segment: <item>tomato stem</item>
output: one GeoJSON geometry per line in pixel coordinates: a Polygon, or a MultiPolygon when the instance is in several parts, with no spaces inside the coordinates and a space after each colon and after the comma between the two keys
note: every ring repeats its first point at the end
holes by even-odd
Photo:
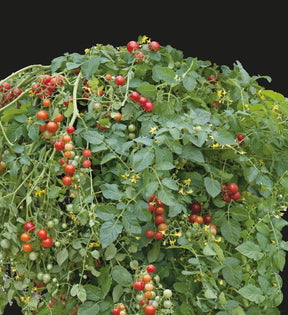
{"type": "Polygon", "coordinates": [[[80,117],[77,105],[77,92],[79,84],[80,79],[82,75],[81,70],[78,75],[74,84],[73,93],[73,115],[69,124],[69,126],[73,126],[74,123],[77,117],[80,117]]]}

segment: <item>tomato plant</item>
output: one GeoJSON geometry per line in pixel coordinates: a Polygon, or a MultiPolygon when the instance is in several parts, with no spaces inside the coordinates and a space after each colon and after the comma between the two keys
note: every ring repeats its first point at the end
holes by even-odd
{"type": "Polygon", "coordinates": [[[281,231],[288,223],[283,217],[286,210],[288,198],[287,126],[288,100],[279,93],[262,87],[257,81],[270,77],[249,75],[238,60],[231,67],[217,65],[192,57],[184,57],[183,53],[169,45],[163,46],[145,36],[116,48],[111,45],[97,45],[85,50],[85,54],[73,53],[54,58],[49,66],[31,65],[19,70],[0,81],[0,174],[1,246],[0,273],[3,280],[0,297],[0,312],[14,298],[25,313],[50,314],[162,314],[202,314],[279,314],[278,307],[283,297],[280,273],[283,269],[288,245],[282,238],[281,231]]]}

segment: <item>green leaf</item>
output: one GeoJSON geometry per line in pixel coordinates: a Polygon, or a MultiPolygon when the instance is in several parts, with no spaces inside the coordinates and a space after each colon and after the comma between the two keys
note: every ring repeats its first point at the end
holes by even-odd
{"type": "Polygon", "coordinates": [[[196,148],[192,146],[184,146],[182,152],[182,153],[180,156],[185,159],[194,162],[198,162],[203,163],[204,161],[204,157],[200,149],[196,148]]]}
{"type": "Polygon", "coordinates": [[[235,145],[235,139],[233,135],[230,132],[222,130],[218,130],[220,131],[216,131],[212,132],[212,136],[215,140],[215,141],[221,145],[235,145]]]}
{"type": "Polygon", "coordinates": [[[83,63],[81,67],[82,72],[83,76],[84,77],[88,79],[92,79],[93,74],[97,71],[100,63],[100,57],[93,57],[84,62],[83,63]]]}
{"type": "Polygon", "coordinates": [[[237,291],[237,292],[250,301],[254,302],[258,304],[262,303],[265,299],[265,296],[261,293],[263,293],[261,289],[252,284],[248,284],[237,291]]]}
{"type": "Polygon", "coordinates": [[[238,251],[242,254],[249,258],[251,258],[255,260],[260,260],[263,256],[264,255],[261,251],[260,247],[256,244],[251,241],[248,241],[244,242],[235,248],[238,251]]]}
{"type": "Polygon", "coordinates": [[[160,243],[159,241],[155,241],[153,244],[153,246],[148,252],[147,257],[148,263],[152,263],[156,261],[158,258],[160,254],[160,243]]]}
{"type": "Polygon", "coordinates": [[[175,83],[175,72],[171,69],[169,68],[156,65],[152,69],[152,77],[154,81],[159,82],[160,80],[165,82],[169,84],[175,83]]]}
{"type": "Polygon", "coordinates": [[[68,258],[68,250],[65,248],[63,248],[63,249],[58,252],[57,251],[56,258],[57,262],[60,267],[68,258]]]}
{"type": "Polygon", "coordinates": [[[216,180],[210,177],[205,177],[204,180],[204,184],[207,191],[212,198],[215,198],[221,191],[221,184],[216,180]]]}
{"type": "Polygon", "coordinates": [[[114,258],[115,257],[117,253],[117,249],[115,245],[113,243],[109,245],[106,249],[104,253],[104,256],[106,260],[110,260],[114,258]]]}
{"type": "Polygon", "coordinates": [[[125,229],[128,233],[139,234],[141,234],[142,228],[141,230],[141,226],[140,226],[134,211],[126,210],[124,214],[123,213],[122,223],[125,229]]]}
{"type": "Polygon", "coordinates": [[[149,99],[154,99],[156,97],[157,93],[157,89],[155,85],[147,84],[143,85],[142,85],[137,88],[137,91],[142,95],[149,99]]]}
{"type": "Polygon", "coordinates": [[[62,67],[63,63],[67,60],[67,56],[61,56],[54,58],[51,62],[51,72],[53,73],[57,71],[58,69],[62,67]]]}
{"type": "Polygon", "coordinates": [[[168,188],[172,190],[178,191],[176,190],[178,190],[178,186],[176,182],[176,181],[173,180],[169,178],[165,178],[162,180],[162,184],[168,188]]]}
{"type": "Polygon", "coordinates": [[[232,219],[228,220],[225,218],[223,218],[221,223],[220,230],[221,228],[221,233],[225,239],[229,242],[234,245],[237,245],[240,239],[241,231],[242,230],[241,227],[240,223],[232,219]]]}
{"type": "Polygon", "coordinates": [[[122,232],[123,226],[120,222],[107,221],[103,223],[100,229],[100,240],[102,248],[105,248],[115,241],[121,232],[122,232]]]}
{"type": "Polygon", "coordinates": [[[122,266],[118,265],[115,265],[112,270],[112,273],[111,273],[113,280],[117,282],[119,284],[124,287],[128,287],[132,285],[133,281],[132,277],[130,273],[127,269],[122,266]]]}
{"type": "Polygon", "coordinates": [[[102,143],[104,138],[104,136],[98,132],[96,131],[86,131],[81,134],[82,136],[88,143],[97,145],[102,143]]]}
{"type": "Polygon", "coordinates": [[[201,109],[202,108],[197,108],[191,111],[190,117],[191,116],[193,120],[193,124],[199,125],[203,125],[209,122],[211,117],[211,113],[209,111],[201,109]]]}
{"type": "Polygon", "coordinates": [[[146,168],[151,165],[154,159],[154,154],[148,146],[147,148],[143,148],[136,152],[132,158],[135,172],[138,173],[142,171],[146,168]]]}
{"type": "Polygon", "coordinates": [[[100,190],[101,189],[103,195],[106,199],[119,200],[122,198],[123,194],[123,193],[119,191],[118,186],[117,184],[104,184],[100,186],[100,190]]]}
{"type": "Polygon", "coordinates": [[[88,301],[80,305],[77,311],[77,315],[84,315],[99,314],[99,310],[100,311],[98,303],[95,303],[91,301],[88,301]]]}
{"type": "Polygon", "coordinates": [[[240,286],[242,279],[242,267],[238,265],[229,264],[225,264],[225,265],[222,269],[223,278],[227,281],[227,283],[236,288],[237,288],[240,286]]]}
{"type": "Polygon", "coordinates": [[[48,198],[53,199],[57,198],[59,195],[59,193],[61,189],[59,186],[54,186],[50,188],[48,194],[48,198]]]}
{"type": "Polygon", "coordinates": [[[183,81],[183,85],[186,90],[190,92],[194,90],[197,84],[197,82],[194,74],[193,73],[192,71],[191,73],[190,73],[184,77],[183,81]]]}

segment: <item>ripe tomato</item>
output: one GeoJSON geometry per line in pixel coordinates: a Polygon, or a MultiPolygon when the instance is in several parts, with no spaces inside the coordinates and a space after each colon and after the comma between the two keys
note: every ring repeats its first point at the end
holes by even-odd
{"type": "Polygon", "coordinates": [[[70,158],[72,155],[72,151],[66,151],[65,150],[64,155],[66,158],[70,158]]]}
{"type": "Polygon", "coordinates": [[[204,220],[205,224],[209,224],[211,222],[212,218],[212,216],[208,214],[207,213],[204,217],[204,220]]]}
{"type": "Polygon", "coordinates": [[[84,161],[83,159],[82,166],[85,168],[89,168],[91,165],[91,161],[87,159],[85,159],[84,161]]]}
{"type": "Polygon", "coordinates": [[[215,85],[217,82],[217,76],[215,74],[211,74],[208,78],[209,83],[210,83],[215,85]]]}
{"type": "Polygon", "coordinates": [[[122,114],[119,112],[117,112],[113,117],[114,120],[116,121],[120,121],[122,117],[122,114]]]}
{"type": "Polygon", "coordinates": [[[155,222],[156,224],[160,224],[165,222],[165,220],[164,216],[160,215],[156,215],[155,218],[155,222]]]}
{"type": "Polygon", "coordinates": [[[105,77],[106,80],[109,81],[112,79],[112,75],[110,74],[106,74],[105,77]]]}
{"type": "Polygon", "coordinates": [[[198,214],[195,219],[195,222],[193,223],[198,223],[200,226],[202,224],[204,220],[202,216],[198,216],[198,214]]]}
{"type": "Polygon", "coordinates": [[[136,101],[138,101],[140,97],[139,93],[136,91],[132,91],[130,95],[130,98],[136,101]]]}
{"type": "Polygon", "coordinates": [[[163,234],[161,231],[157,231],[155,234],[155,239],[160,240],[162,239],[164,235],[163,234]]]}
{"type": "Polygon", "coordinates": [[[120,313],[120,309],[118,308],[114,308],[112,311],[113,315],[119,315],[120,313]]]}
{"type": "Polygon", "coordinates": [[[139,280],[134,282],[134,287],[137,291],[141,291],[144,290],[145,286],[145,282],[143,280],[139,280]]]}
{"type": "Polygon", "coordinates": [[[49,132],[54,133],[58,130],[58,125],[57,123],[53,121],[50,121],[46,124],[46,128],[49,132]]]}
{"type": "Polygon", "coordinates": [[[73,175],[76,169],[74,165],[72,164],[68,164],[64,167],[64,171],[66,174],[73,175]]]}
{"type": "Polygon", "coordinates": [[[140,96],[138,100],[139,104],[144,105],[148,100],[146,97],[142,96],[140,96]]]}
{"type": "Polygon", "coordinates": [[[30,237],[29,233],[24,232],[24,233],[21,234],[20,239],[24,242],[25,242],[29,241],[30,237]]]}
{"type": "Polygon", "coordinates": [[[150,282],[152,279],[151,275],[147,274],[146,273],[143,277],[143,281],[146,282],[150,282]]]}
{"type": "Polygon", "coordinates": [[[42,242],[43,247],[46,247],[47,248],[52,246],[53,242],[52,238],[48,237],[44,238],[43,237],[41,244],[42,242]]]}
{"type": "Polygon", "coordinates": [[[137,63],[141,63],[143,60],[145,56],[145,53],[140,51],[141,52],[137,52],[134,54],[134,58],[137,63]]]}
{"type": "Polygon", "coordinates": [[[153,41],[151,42],[150,42],[148,46],[149,50],[155,52],[159,50],[160,49],[160,45],[157,41],[153,41]]]}
{"type": "Polygon", "coordinates": [[[47,111],[43,110],[42,110],[38,112],[37,113],[37,118],[42,120],[45,121],[48,117],[49,115],[47,111]]]}
{"type": "Polygon", "coordinates": [[[244,135],[240,133],[240,134],[237,135],[237,139],[239,142],[243,142],[243,141],[245,137],[244,135]]]}
{"type": "Polygon", "coordinates": [[[115,80],[116,84],[120,86],[124,84],[125,82],[125,78],[123,76],[119,75],[120,76],[116,76],[115,80]]]}
{"type": "Polygon", "coordinates": [[[239,198],[240,200],[241,195],[239,191],[237,191],[237,192],[232,194],[231,197],[231,199],[235,200],[236,202],[239,198]]]}
{"type": "Polygon", "coordinates": [[[197,216],[197,214],[192,214],[190,215],[188,220],[190,221],[188,222],[194,223],[197,216]]]}
{"type": "Polygon", "coordinates": [[[153,203],[149,202],[148,203],[148,209],[151,214],[153,212],[155,207],[153,203]]]}
{"type": "Polygon", "coordinates": [[[43,239],[47,237],[47,231],[44,229],[40,229],[37,234],[39,238],[43,239]]]}
{"type": "Polygon", "coordinates": [[[163,230],[163,232],[167,230],[168,228],[168,227],[166,223],[162,223],[158,224],[158,231],[162,232],[163,230]]]}
{"type": "Polygon", "coordinates": [[[193,214],[198,213],[200,212],[202,207],[200,203],[198,202],[193,202],[190,207],[190,208],[192,211],[193,214]]]}
{"type": "Polygon", "coordinates": [[[34,232],[35,230],[35,224],[31,221],[29,221],[25,223],[24,226],[25,231],[30,232],[34,232]]]}
{"type": "Polygon", "coordinates": [[[137,50],[139,49],[139,45],[138,42],[134,41],[129,41],[127,45],[127,50],[130,52],[134,51],[132,50],[137,50]]]}
{"type": "Polygon", "coordinates": [[[68,135],[64,135],[63,137],[63,141],[67,143],[71,141],[71,137],[68,135]]]}
{"type": "Polygon", "coordinates": [[[59,140],[54,143],[54,147],[57,151],[61,151],[64,150],[65,146],[65,142],[63,140],[59,140]]]}
{"type": "Polygon", "coordinates": [[[66,128],[66,132],[70,134],[74,133],[75,129],[73,126],[69,126],[66,128]]]}
{"type": "Polygon", "coordinates": [[[58,115],[54,120],[56,122],[61,122],[63,120],[63,116],[60,112],[58,115]]]}
{"type": "Polygon", "coordinates": [[[152,202],[155,198],[155,194],[153,193],[149,198],[149,200],[147,201],[152,202]]]}
{"type": "Polygon", "coordinates": [[[153,294],[152,293],[151,291],[145,291],[144,294],[145,298],[149,299],[150,298],[151,298],[153,294]]]}
{"type": "Polygon", "coordinates": [[[154,236],[154,231],[150,229],[148,229],[145,233],[146,237],[149,238],[153,238],[154,236]]]}
{"type": "Polygon", "coordinates": [[[85,157],[90,157],[91,155],[91,151],[88,149],[84,149],[82,152],[82,156],[85,157]]]}
{"type": "Polygon", "coordinates": [[[237,192],[238,192],[238,185],[235,183],[229,183],[227,187],[230,193],[233,194],[237,192]]]}
{"type": "MultiPolygon", "coordinates": [[[[68,186],[72,184],[72,178],[69,176],[64,176],[62,179],[62,183],[66,186],[68,186]]],[[[69,150],[68,152],[70,152],[69,150]]]]}
{"type": "Polygon", "coordinates": [[[160,206],[166,205],[158,198],[155,199],[157,205],[160,206]]]}
{"type": "Polygon", "coordinates": [[[30,252],[32,249],[32,245],[30,243],[27,243],[23,244],[22,248],[24,252],[30,252]]]}
{"type": "Polygon", "coordinates": [[[153,108],[154,108],[154,104],[152,102],[148,101],[143,105],[144,110],[147,112],[152,112],[153,108]]]}
{"type": "Polygon", "coordinates": [[[152,305],[146,305],[144,309],[145,314],[148,315],[155,315],[156,313],[156,307],[152,305]]]}
{"type": "Polygon", "coordinates": [[[146,269],[148,273],[153,273],[155,270],[156,269],[154,265],[152,264],[151,264],[147,266],[146,269]]]}
{"type": "Polygon", "coordinates": [[[157,206],[155,209],[156,216],[157,215],[162,215],[165,211],[165,209],[161,206],[157,206]]]}
{"type": "Polygon", "coordinates": [[[44,107],[49,107],[51,103],[50,99],[44,98],[46,99],[43,99],[42,103],[44,107]]]}

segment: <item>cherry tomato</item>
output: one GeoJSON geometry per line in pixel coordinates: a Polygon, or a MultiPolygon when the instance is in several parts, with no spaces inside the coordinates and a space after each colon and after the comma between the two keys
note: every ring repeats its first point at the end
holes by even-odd
{"type": "Polygon", "coordinates": [[[43,238],[41,244],[42,242],[43,247],[46,247],[47,248],[52,246],[53,245],[53,241],[52,238],[48,237],[44,237],[46,238],[43,238]]]}
{"type": "Polygon", "coordinates": [[[120,76],[116,76],[115,80],[116,84],[120,86],[124,84],[125,82],[125,78],[123,76],[119,75],[120,76]]]}
{"type": "Polygon", "coordinates": [[[195,222],[193,223],[198,223],[200,226],[202,224],[204,220],[202,216],[197,215],[195,219],[195,222]]]}
{"type": "Polygon", "coordinates": [[[165,220],[164,216],[160,215],[156,215],[155,218],[155,222],[156,224],[160,224],[165,222],[165,220]]]}
{"type": "Polygon", "coordinates": [[[58,125],[57,123],[53,121],[50,121],[46,124],[46,128],[49,132],[54,133],[58,130],[58,125]]]}
{"type": "Polygon", "coordinates": [[[160,215],[164,214],[165,210],[162,206],[157,206],[155,209],[155,211],[156,215],[160,215]]]}
{"type": "Polygon", "coordinates": [[[30,243],[27,243],[23,244],[22,248],[24,252],[30,252],[32,249],[32,245],[30,243]]]}
{"type": "Polygon", "coordinates": [[[64,172],[69,175],[73,175],[76,169],[74,165],[72,164],[67,164],[64,168],[64,172]]]}
{"type": "Polygon", "coordinates": [[[158,231],[162,232],[163,230],[163,232],[167,230],[168,228],[168,227],[166,223],[162,223],[158,224],[158,231]]]}
{"type": "Polygon", "coordinates": [[[148,205],[148,209],[151,214],[153,212],[155,207],[153,203],[149,202],[147,203],[148,205]]]}
{"type": "Polygon", "coordinates": [[[153,238],[154,236],[154,231],[150,229],[148,229],[145,233],[146,237],[149,238],[153,238]]]}
{"type": "Polygon", "coordinates": [[[47,237],[47,231],[44,229],[40,229],[37,234],[39,238],[43,239],[47,237]]]}
{"type": "Polygon", "coordinates": [[[211,74],[208,78],[209,83],[210,83],[215,85],[217,82],[217,76],[215,74],[211,74]]]}
{"type": "MultiPolygon", "coordinates": [[[[47,131],[49,130],[44,129],[44,132],[43,130],[42,134],[44,138],[49,140],[50,139],[53,137],[53,132],[47,131]]],[[[44,126],[46,129],[47,124],[44,126]]],[[[40,131],[40,128],[39,129],[40,131]]]]}
{"type": "Polygon", "coordinates": [[[84,149],[82,152],[82,156],[85,157],[90,157],[91,155],[91,151],[88,149],[84,149]]]}
{"type": "Polygon", "coordinates": [[[35,224],[31,221],[29,221],[25,223],[24,226],[25,231],[30,232],[34,232],[35,230],[35,224]]]}
{"type": "Polygon", "coordinates": [[[65,146],[65,142],[63,140],[59,140],[54,143],[54,147],[57,151],[61,151],[64,150],[65,146]]]}
{"type": "Polygon", "coordinates": [[[71,137],[68,135],[64,135],[63,137],[63,141],[67,143],[71,141],[71,137]]]}
{"type": "Polygon", "coordinates": [[[75,129],[74,126],[69,126],[66,128],[66,132],[70,134],[74,133],[75,129]]]}
{"type": "Polygon", "coordinates": [[[119,315],[120,313],[120,309],[118,308],[114,308],[112,311],[113,315],[119,315]]]}
{"type": "Polygon", "coordinates": [[[155,52],[159,50],[160,49],[160,45],[157,41],[153,41],[151,42],[150,42],[148,46],[149,50],[155,52]]]}
{"type": "Polygon", "coordinates": [[[211,234],[215,236],[217,233],[217,229],[216,225],[212,224],[209,225],[210,227],[211,234]]]}
{"type": "Polygon", "coordinates": [[[84,161],[83,159],[82,166],[85,168],[89,168],[91,165],[91,161],[87,159],[85,159],[84,161]]]}
{"type": "Polygon", "coordinates": [[[190,215],[188,220],[190,221],[188,222],[194,223],[197,216],[197,214],[192,214],[190,215]]]}
{"type": "Polygon", "coordinates": [[[136,91],[132,91],[130,95],[130,98],[136,101],[138,101],[140,97],[139,93],[136,91]]]}
{"type": "Polygon", "coordinates": [[[165,204],[158,198],[155,199],[157,205],[160,206],[164,206],[165,204]]]}
{"type": "Polygon", "coordinates": [[[138,100],[138,103],[142,105],[143,105],[149,100],[145,97],[143,96],[140,96],[138,100]]]}
{"type": "Polygon", "coordinates": [[[153,279],[152,278],[150,274],[145,274],[143,277],[143,281],[145,282],[149,282],[153,279]]]}
{"type": "Polygon", "coordinates": [[[163,234],[161,231],[157,231],[155,234],[155,239],[160,240],[162,239],[164,235],[163,234]]]}
{"type": "Polygon", "coordinates": [[[145,282],[143,280],[139,280],[134,282],[134,287],[137,291],[141,291],[144,290],[145,286],[145,282]]]}
{"type": "Polygon", "coordinates": [[[237,192],[238,192],[238,185],[235,183],[229,183],[227,187],[230,193],[233,194],[237,192]]]}
{"type": "Polygon", "coordinates": [[[106,80],[109,81],[112,79],[112,75],[110,74],[106,74],[105,77],[106,80]]]}
{"type": "Polygon", "coordinates": [[[134,41],[129,41],[126,48],[127,48],[128,51],[131,52],[134,50],[138,50],[139,49],[139,45],[138,42],[134,41]]]}
{"type": "Polygon", "coordinates": [[[146,283],[145,286],[145,290],[150,291],[152,291],[154,289],[154,285],[151,283],[146,283]]]}
{"type": "Polygon", "coordinates": [[[211,222],[212,218],[212,216],[208,214],[207,213],[204,217],[204,220],[205,224],[209,224],[211,222]]]}
{"type": "Polygon", "coordinates": [[[147,266],[146,269],[148,273],[154,273],[155,269],[156,269],[154,265],[152,264],[151,264],[147,266]]]}
{"type": "Polygon", "coordinates": [[[42,103],[44,107],[49,107],[51,103],[50,99],[44,98],[46,99],[43,99],[42,103]]]}
{"type": "Polygon", "coordinates": [[[63,120],[63,116],[60,112],[58,115],[54,120],[56,122],[61,122],[63,120]]]}
{"type": "Polygon", "coordinates": [[[155,198],[155,194],[153,193],[149,198],[149,200],[147,201],[152,202],[155,198]]]}
{"type": "Polygon", "coordinates": [[[193,202],[190,207],[190,208],[192,211],[193,214],[198,213],[200,212],[202,207],[200,203],[198,202],[193,202]]]}
{"type": "Polygon", "coordinates": [[[152,102],[148,101],[143,105],[144,110],[147,112],[152,112],[153,108],[154,108],[154,104],[152,102]]]}
{"type": "Polygon", "coordinates": [[[117,112],[113,117],[114,120],[116,121],[120,121],[122,117],[122,114],[119,112],[117,112]]]}
{"type": "Polygon", "coordinates": [[[145,56],[145,53],[141,51],[140,52],[136,52],[134,55],[134,58],[137,63],[141,63],[143,60],[145,56]]]}
{"type": "Polygon", "coordinates": [[[42,120],[45,121],[48,117],[49,115],[47,111],[43,110],[42,110],[38,112],[37,113],[37,118],[42,120]]]}
{"type": "Polygon", "coordinates": [[[146,305],[144,309],[145,314],[148,315],[155,315],[156,313],[156,307],[152,305],[146,305]]]}
{"type": "MultiPolygon", "coordinates": [[[[72,178],[69,176],[64,176],[62,179],[62,183],[66,186],[68,186],[72,184],[72,178]]],[[[68,152],[70,152],[69,150],[68,152]]]]}
{"type": "Polygon", "coordinates": [[[235,200],[235,201],[239,199],[240,199],[241,195],[239,191],[236,192],[231,195],[231,199],[235,200]]]}
{"type": "Polygon", "coordinates": [[[25,242],[29,241],[30,237],[30,234],[25,232],[21,234],[20,239],[24,242],[25,242]]]}

